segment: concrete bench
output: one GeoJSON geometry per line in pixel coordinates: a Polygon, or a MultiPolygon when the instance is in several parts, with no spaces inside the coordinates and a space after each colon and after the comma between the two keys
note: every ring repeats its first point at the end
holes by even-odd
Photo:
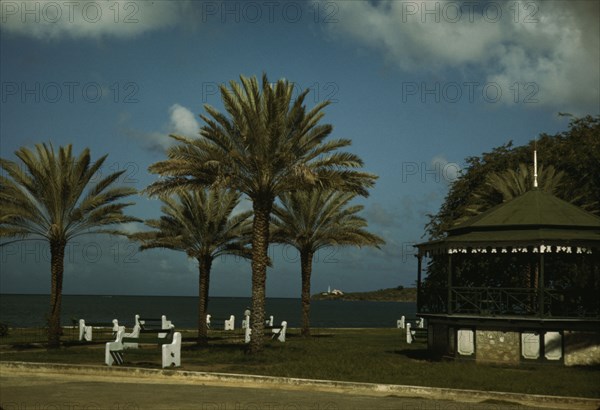
{"type": "Polygon", "coordinates": [[[416,318],[408,319],[404,316],[400,316],[402,317],[397,321],[397,328],[400,328],[405,329],[408,322],[409,321],[415,321],[417,329],[418,328],[425,328],[425,319],[423,318],[416,318]]]}
{"type": "MultiPolygon", "coordinates": [[[[265,318],[265,326],[273,327],[274,325],[274,317],[275,316],[271,315],[265,318]]],[[[247,327],[247,323],[249,323],[249,319],[247,322],[247,319],[243,319],[242,322],[242,329],[246,329],[247,327]]]]}
{"type": "Polygon", "coordinates": [[[167,329],[141,329],[139,337],[133,338],[124,337],[124,330],[118,330],[115,341],[106,343],[105,352],[105,364],[112,366],[113,364],[122,365],[124,362],[124,351],[128,349],[134,343],[137,347],[140,344],[156,345],[160,347],[162,356],[162,367],[164,368],[173,366],[178,368],[181,364],[181,344],[182,338],[180,332],[174,332],[174,327],[167,329]],[[161,332],[165,334],[165,337],[160,337],[161,332]]]}
{"type": "MultiPolygon", "coordinates": [[[[140,318],[140,315],[136,314],[135,317],[135,325],[130,333],[124,333],[123,337],[129,340],[123,344],[128,348],[139,348],[135,340],[139,338],[140,334],[146,331],[154,332],[157,330],[175,328],[171,321],[167,319],[165,315],[162,315],[161,318],[140,318]]],[[[158,332],[158,338],[164,338],[167,336],[167,332],[158,332]]]]}
{"type": "MultiPolygon", "coordinates": [[[[167,319],[166,315],[163,315],[159,318],[142,318],[136,314],[135,317],[135,324],[139,326],[141,330],[148,329],[168,329],[175,326],[171,321],[167,319]]],[[[158,337],[165,337],[167,333],[159,333],[158,337]]]]}
{"type": "MultiPolygon", "coordinates": [[[[271,339],[277,338],[277,340],[281,342],[285,342],[286,333],[287,327],[287,322],[282,320],[281,326],[277,327],[273,326],[265,326],[266,335],[271,335],[271,339]]],[[[252,332],[250,324],[250,319],[247,315],[245,320],[247,325],[245,329],[245,343],[249,343],[251,339],[251,334],[252,332]]],[[[272,321],[272,315],[271,318],[272,321]]]]}
{"type": "Polygon", "coordinates": [[[85,319],[79,319],[79,321],[73,321],[78,324],[79,330],[79,341],[93,341],[93,329],[108,331],[112,332],[113,337],[120,329],[124,330],[124,326],[119,326],[117,319],[113,319],[112,322],[88,322],[86,323],[85,319]]]}
{"type": "Polygon", "coordinates": [[[235,317],[234,315],[230,315],[229,319],[223,318],[214,318],[209,314],[206,315],[207,324],[207,328],[210,329],[213,324],[216,326],[218,325],[222,326],[224,330],[228,331],[229,330],[234,330],[235,328],[235,317]]]}
{"type": "Polygon", "coordinates": [[[151,318],[145,317],[143,318],[136,314],[135,317],[135,323],[138,324],[144,328],[157,328],[159,327],[164,329],[168,329],[172,325],[171,321],[167,319],[166,315],[163,315],[159,318],[151,318]]]}
{"type": "Polygon", "coordinates": [[[410,344],[414,341],[422,341],[427,342],[428,338],[428,328],[418,328],[420,327],[413,328],[410,323],[406,323],[406,343],[410,344]]]}

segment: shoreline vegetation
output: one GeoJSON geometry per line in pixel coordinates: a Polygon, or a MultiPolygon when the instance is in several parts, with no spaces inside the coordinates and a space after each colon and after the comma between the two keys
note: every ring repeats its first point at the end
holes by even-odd
{"type": "Polygon", "coordinates": [[[416,288],[406,288],[402,286],[399,286],[395,288],[389,288],[372,291],[362,292],[352,292],[340,294],[328,293],[327,292],[315,294],[311,296],[311,300],[332,300],[355,301],[393,302],[416,302],[416,288]]]}

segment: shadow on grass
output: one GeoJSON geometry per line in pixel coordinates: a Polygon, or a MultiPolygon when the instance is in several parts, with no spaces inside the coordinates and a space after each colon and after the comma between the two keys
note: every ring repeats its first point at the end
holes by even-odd
{"type": "Polygon", "coordinates": [[[184,345],[181,347],[182,351],[192,351],[190,352],[197,351],[208,350],[208,349],[212,350],[229,351],[246,351],[246,345],[243,345],[231,343],[208,343],[210,344],[200,345],[196,344],[184,345]]]}
{"type": "Polygon", "coordinates": [[[44,344],[38,343],[14,343],[12,344],[7,344],[6,347],[19,351],[38,350],[46,349],[48,347],[44,344]]]}
{"type": "Polygon", "coordinates": [[[439,355],[435,354],[431,352],[426,349],[402,349],[400,350],[386,351],[386,353],[396,354],[401,355],[413,360],[433,362],[440,362],[444,359],[439,355]]]}

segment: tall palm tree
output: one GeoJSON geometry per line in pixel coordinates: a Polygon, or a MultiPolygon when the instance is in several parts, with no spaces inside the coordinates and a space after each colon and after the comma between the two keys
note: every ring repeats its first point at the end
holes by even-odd
{"type": "Polygon", "coordinates": [[[360,205],[348,205],[356,194],[314,189],[309,191],[298,191],[281,195],[281,204],[274,207],[273,229],[272,233],[274,241],[287,244],[296,248],[300,252],[302,285],[301,297],[302,301],[302,336],[310,336],[310,307],[312,260],[315,253],[323,248],[331,246],[372,246],[379,247],[385,243],[383,239],[363,229],[367,226],[367,220],[356,214],[364,208],[360,205]]]}
{"type": "MultiPolygon", "coordinates": [[[[349,140],[341,139],[324,142],[332,130],[332,126],[318,124],[324,115],[323,110],[330,102],[321,102],[308,111],[304,105],[307,89],[293,101],[293,84],[282,79],[272,85],[264,74],[261,87],[256,78],[239,77],[241,84],[233,81],[219,88],[227,115],[205,104],[206,115],[200,115],[205,123],[197,139],[172,136],[181,143],[167,150],[168,159],[150,166],[149,171],[163,175],[161,179],[146,189],[151,194],[172,192],[183,188],[213,186],[227,187],[243,193],[252,201],[254,214],[252,240],[252,306],[251,329],[254,335],[262,335],[264,331],[264,315],[266,271],[268,263],[269,221],[275,199],[283,193],[311,186],[330,187],[366,195],[377,176],[356,170],[364,165],[358,155],[336,151],[351,144],[349,140]]],[[[264,342],[262,337],[253,337],[249,347],[251,354],[262,351],[264,342]]]]}
{"type": "Polygon", "coordinates": [[[0,166],[8,174],[0,176],[0,237],[16,237],[20,240],[31,239],[42,239],[48,241],[51,254],[51,281],[50,312],[48,316],[48,342],[50,347],[59,347],[61,328],[60,321],[65,247],[70,240],[81,235],[101,233],[123,234],[119,231],[106,229],[108,225],[121,224],[140,220],[123,214],[124,208],[133,204],[117,201],[137,192],[133,187],[111,187],[124,171],[116,172],[107,176],[93,185],[91,181],[106,159],[106,155],[91,164],[89,149],[85,148],[77,158],[72,155],[72,146],[60,147],[57,154],[51,144],[37,144],[34,152],[23,146],[14,154],[21,160],[22,164],[0,158],[0,166]]]}
{"type": "Polygon", "coordinates": [[[148,220],[144,223],[154,230],[134,234],[129,237],[141,242],[140,249],[164,248],[182,251],[198,261],[199,276],[198,327],[198,345],[207,344],[207,326],[206,317],[208,306],[208,299],[211,267],[215,258],[226,255],[233,255],[249,258],[251,254],[248,246],[251,230],[251,211],[231,215],[239,202],[240,194],[232,191],[213,189],[206,190],[183,191],[177,194],[177,198],[163,197],[162,216],[157,220],[148,220]]]}

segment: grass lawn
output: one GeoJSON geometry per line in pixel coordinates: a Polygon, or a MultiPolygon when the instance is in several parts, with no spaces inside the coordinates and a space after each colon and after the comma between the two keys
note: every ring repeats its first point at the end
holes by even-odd
{"type": "MultiPolygon", "coordinates": [[[[567,367],[556,365],[522,365],[518,367],[511,367],[462,361],[433,360],[427,357],[426,344],[416,343],[411,345],[405,344],[400,329],[314,329],[312,338],[302,339],[293,328],[286,342],[269,341],[263,354],[256,356],[246,355],[241,333],[211,332],[211,338],[208,348],[197,348],[192,342],[194,332],[184,332],[184,345],[182,349],[182,370],[206,371],[348,381],[459,388],[567,396],[600,397],[600,367],[567,367]]],[[[14,348],[6,346],[0,350],[0,360],[86,364],[102,364],[104,359],[104,344],[86,345],[72,343],[56,351],[48,351],[41,347],[14,348]]],[[[154,368],[160,368],[160,352],[155,346],[146,346],[140,350],[126,350],[125,355],[126,365],[154,368]]]]}

